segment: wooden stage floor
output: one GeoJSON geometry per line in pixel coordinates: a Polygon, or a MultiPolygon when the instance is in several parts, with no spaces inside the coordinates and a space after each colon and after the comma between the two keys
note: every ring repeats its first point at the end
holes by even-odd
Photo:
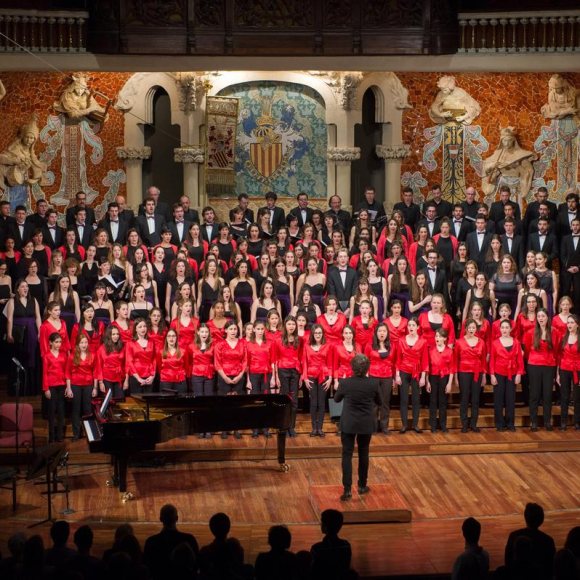
{"type": "MultiPolygon", "coordinates": [[[[461,434],[454,428],[449,434],[413,433],[374,436],[369,484],[390,483],[412,509],[411,523],[347,525],[342,533],[353,545],[353,565],[362,576],[449,573],[455,556],[462,550],[461,523],[466,516],[475,516],[483,522],[482,545],[490,551],[492,569],[502,563],[507,534],[523,524],[522,510],[527,501],[539,502],[546,511],[545,531],[553,535],[560,548],[570,527],[580,524],[580,431],[530,433],[529,429],[520,429],[515,433],[500,433],[488,427],[478,434],[461,434]]],[[[137,498],[123,504],[116,489],[104,486],[111,473],[105,457],[88,454],[86,442],[67,443],[70,450],[70,505],[76,512],[66,517],[75,526],[88,522],[96,531],[96,554],[110,545],[114,528],[125,520],[133,524],[141,541],[158,529],[158,512],[163,503],[172,502],[180,509],[180,527],[195,534],[202,545],[211,539],[206,521],[218,510],[229,514],[233,523],[232,534],[242,541],[248,562],[253,562],[258,552],[267,550],[267,530],[272,523],[287,523],[293,535],[292,550],[307,549],[320,538],[319,524],[309,496],[311,486],[340,484],[340,441],[328,423],[326,439],[308,437],[309,423],[304,415],[299,421],[300,435],[288,443],[289,473],[279,473],[275,460],[275,439],[252,439],[247,433],[242,440],[202,440],[192,437],[163,444],[156,467],[146,466],[151,457],[129,470],[129,487],[137,498]]],[[[14,516],[10,508],[10,492],[0,489],[0,548],[4,552],[8,535],[46,517],[46,499],[40,495],[42,487],[21,481],[18,488],[19,508],[14,516]]],[[[53,503],[56,517],[64,507],[64,495],[56,496],[53,503]]],[[[48,539],[49,523],[27,533],[40,533],[48,539]]]]}

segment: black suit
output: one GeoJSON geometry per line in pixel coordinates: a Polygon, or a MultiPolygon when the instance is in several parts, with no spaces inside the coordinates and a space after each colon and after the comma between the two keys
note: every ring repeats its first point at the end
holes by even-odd
{"type": "Polygon", "coordinates": [[[36,228],[31,222],[24,222],[22,229],[22,235],[19,225],[15,222],[11,224],[10,233],[15,241],[15,249],[20,250],[25,243],[32,238],[33,235],[36,228]]]}
{"type": "Polygon", "coordinates": [[[47,224],[46,223],[46,218],[41,216],[37,213],[29,214],[26,218],[26,222],[32,223],[36,229],[42,229],[43,225],[47,224]]]}
{"type": "MultiPolygon", "coordinates": [[[[533,201],[527,206],[523,221],[524,221],[524,227],[525,231],[528,231],[529,225],[533,220],[539,218],[539,207],[540,203],[537,201],[533,201]]],[[[549,219],[554,220],[556,219],[558,211],[556,204],[550,201],[544,202],[548,205],[549,209],[549,219]]]]}
{"type": "Polygon", "coordinates": [[[553,233],[548,233],[546,236],[543,247],[540,247],[539,232],[534,232],[528,238],[527,251],[542,252],[547,253],[548,259],[547,267],[552,268],[552,259],[559,257],[559,250],[557,240],[553,233]]]}
{"type": "Polygon", "coordinates": [[[415,230],[415,226],[419,220],[420,221],[422,217],[420,208],[418,204],[412,203],[409,207],[403,202],[398,202],[393,206],[393,211],[399,210],[403,213],[405,220],[405,224],[410,226],[413,231],[415,230]]]}
{"type": "Polygon", "coordinates": [[[358,474],[358,486],[366,486],[368,477],[370,439],[377,428],[377,407],[381,405],[378,379],[354,377],[340,380],[339,387],[334,396],[336,402],[344,400],[340,423],[341,427],[342,453],[342,477],[345,490],[350,490],[352,483],[352,457],[354,450],[355,437],[357,441],[359,457],[358,474]]]}
{"type": "MultiPolygon", "coordinates": [[[[164,222],[169,222],[172,218],[172,212],[170,206],[166,203],[162,201],[158,201],[155,206],[154,213],[163,217],[164,222]]],[[[144,203],[140,203],[138,210],[138,216],[145,216],[145,210],[144,203]]]]}
{"type": "MultiPolygon", "coordinates": [[[[69,228],[75,225],[76,219],[76,211],[79,206],[69,207],[66,211],[66,223],[69,228]]],[[[86,223],[91,226],[96,222],[95,211],[90,207],[86,206],[82,209],[86,209],[86,223]]]]}
{"type": "Polygon", "coordinates": [[[475,260],[478,265],[479,270],[482,271],[484,267],[486,254],[491,242],[492,234],[486,232],[484,235],[480,250],[478,242],[478,235],[476,230],[467,235],[466,241],[468,253],[468,258],[471,260],[475,260]]]}
{"type": "MultiPolygon", "coordinates": [[[[556,233],[557,237],[561,240],[567,235],[571,234],[571,230],[570,223],[571,222],[567,208],[563,211],[559,211],[556,222],[556,233]]],[[[575,219],[580,219],[580,210],[579,210],[573,214],[575,219]]]]}
{"type": "Polygon", "coordinates": [[[140,236],[146,246],[152,248],[161,242],[161,230],[165,223],[163,216],[155,213],[154,218],[155,228],[153,233],[149,234],[148,219],[145,215],[138,215],[136,219],[136,225],[140,236]]]}
{"type": "Polygon", "coordinates": [[[218,226],[215,222],[212,226],[211,234],[212,235],[208,236],[207,227],[208,224],[203,224],[200,226],[201,234],[202,239],[206,241],[209,244],[219,236],[219,230],[218,226]]]}
{"type": "Polygon", "coordinates": [[[429,231],[429,237],[432,237],[439,233],[440,233],[440,223],[439,219],[435,219],[434,222],[430,222],[426,219],[423,219],[418,222],[416,226],[416,231],[418,231],[420,227],[425,226],[429,229],[429,223],[433,223],[433,231],[429,231]]]}
{"type": "Polygon", "coordinates": [[[514,209],[514,216],[516,220],[521,220],[521,213],[519,205],[515,202],[508,200],[508,202],[504,204],[502,201],[497,201],[492,203],[489,211],[489,219],[497,223],[505,218],[504,205],[511,205],[514,209]]]}
{"type": "Polygon", "coordinates": [[[286,218],[284,209],[280,207],[276,206],[271,209],[266,206],[259,209],[268,209],[271,213],[271,219],[270,221],[273,232],[277,232],[281,227],[286,227],[286,218]]]}
{"type": "MultiPolygon", "coordinates": [[[[538,219],[534,219],[528,224],[528,228],[526,231],[526,235],[530,235],[534,233],[538,232],[538,219]]],[[[549,219],[548,224],[548,232],[556,234],[556,222],[549,219]]]]}
{"type": "Polygon", "coordinates": [[[312,221],[313,209],[308,207],[303,210],[299,207],[296,207],[289,211],[289,215],[293,215],[297,217],[300,227],[302,227],[307,223],[312,221]],[[304,222],[302,215],[302,211],[306,211],[306,219],[304,222]]]}
{"type": "Polygon", "coordinates": [[[128,226],[126,222],[119,218],[118,223],[118,228],[117,237],[113,238],[111,226],[111,222],[108,217],[99,222],[99,227],[103,228],[107,232],[109,241],[111,243],[119,243],[125,245],[127,241],[128,226]]]}
{"type": "Polygon", "coordinates": [[[72,227],[75,231],[76,239],[76,243],[86,249],[92,242],[93,238],[94,231],[92,226],[86,221],[83,230],[82,236],[81,238],[78,225],[75,222],[72,227]]]}
{"type": "Polygon", "coordinates": [[[466,217],[470,221],[474,222],[479,211],[480,203],[475,201],[471,204],[468,204],[465,200],[461,204],[463,211],[465,219],[466,217]]]}
{"type": "Polygon", "coordinates": [[[434,205],[436,208],[437,216],[440,220],[444,217],[451,217],[453,209],[453,205],[449,202],[443,199],[438,203],[433,199],[426,201],[423,205],[423,213],[425,213],[425,205],[434,205]]]}
{"type": "Polygon", "coordinates": [[[50,230],[48,225],[44,225],[42,229],[43,237],[43,243],[48,246],[52,250],[61,247],[65,242],[65,229],[57,225],[54,227],[55,237],[54,241],[50,230]]]}
{"type": "Polygon", "coordinates": [[[173,221],[167,223],[167,227],[172,233],[171,243],[175,245],[179,248],[183,242],[187,237],[188,232],[190,227],[191,227],[192,223],[184,220],[183,225],[183,230],[181,239],[178,232],[177,223],[173,221]]]}
{"type": "Polygon", "coordinates": [[[197,210],[191,208],[184,212],[184,219],[192,223],[196,223],[199,224],[200,222],[199,214],[197,210]]]}
{"type": "Polygon", "coordinates": [[[134,227],[135,221],[135,216],[133,210],[127,209],[126,209],[119,212],[119,219],[123,221],[127,226],[128,230],[134,227]]]}
{"type": "MultiPolygon", "coordinates": [[[[503,219],[495,223],[495,233],[499,235],[505,235],[505,219],[503,219]]],[[[523,226],[523,222],[520,220],[516,220],[514,226],[515,224],[515,228],[514,235],[524,236],[523,226]]]]}
{"type": "Polygon", "coordinates": [[[347,309],[350,299],[356,292],[358,278],[357,271],[347,265],[345,284],[343,285],[341,273],[338,266],[333,266],[328,271],[328,277],[327,282],[328,294],[336,296],[339,302],[340,308],[343,311],[347,309]]]}
{"type": "Polygon", "coordinates": [[[512,242],[511,253],[509,250],[509,246],[507,237],[504,233],[501,237],[502,248],[504,253],[512,256],[516,262],[519,271],[524,265],[525,254],[524,247],[524,242],[522,237],[518,235],[513,236],[512,242]]]}
{"type": "Polygon", "coordinates": [[[566,236],[562,239],[560,257],[561,264],[560,273],[561,296],[570,296],[574,302],[574,306],[573,310],[576,314],[580,313],[580,271],[576,273],[567,272],[567,269],[573,266],[580,267],[580,241],[579,239],[575,249],[574,244],[574,239],[571,234],[566,236]]]}
{"type": "Polygon", "coordinates": [[[445,268],[436,267],[435,276],[435,284],[433,285],[431,281],[429,268],[424,268],[419,271],[425,275],[428,289],[430,294],[440,293],[444,296],[447,307],[448,309],[450,306],[450,302],[448,290],[447,279],[445,268]]]}
{"type": "Polygon", "coordinates": [[[469,233],[474,230],[474,223],[464,218],[460,221],[459,228],[459,232],[456,231],[456,221],[454,218],[451,223],[451,234],[457,238],[459,242],[465,242],[469,233]]]}

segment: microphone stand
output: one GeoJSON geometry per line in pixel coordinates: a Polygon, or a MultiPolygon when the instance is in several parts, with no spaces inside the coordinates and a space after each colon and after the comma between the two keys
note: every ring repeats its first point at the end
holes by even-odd
{"type": "Polygon", "coordinates": [[[21,367],[15,363],[16,369],[15,394],[15,420],[16,432],[15,436],[16,454],[16,471],[18,475],[20,473],[19,460],[19,422],[20,424],[19,415],[19,409],[20,387],[21,386],[20,379],[21,367]]]}

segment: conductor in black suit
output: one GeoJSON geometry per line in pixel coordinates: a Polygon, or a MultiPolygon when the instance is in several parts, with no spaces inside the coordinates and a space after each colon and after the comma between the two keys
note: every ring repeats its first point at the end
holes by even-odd
{"type": "Polygon", "coordinates": [[[337,403],[344,400],[341,418],[342,466],[342,479],[344,490],[340,501],[348,501],[352,496],[352,459],[355,441],[358,447],[359,462],[358,467],[358,490],[359,496],[368,493],[371,489],[367,486],[369,463],[369,451],[371,438],[376,429],[377,406],[381,404],[378,379],[368,378],[367,374],[370,366],[370,361],[365,355],[359,354],[352,359],[351,365],[354,377],[340,380],[334,399],[337,403]]]}

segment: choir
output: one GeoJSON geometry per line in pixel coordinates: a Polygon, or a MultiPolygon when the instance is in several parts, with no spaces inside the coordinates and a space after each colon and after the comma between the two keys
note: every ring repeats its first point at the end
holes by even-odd
{"type": "Polygon", "coordinates": [[[432,432],[447,432],[447,395],[458,385],[462,431],[478,432],[479,399],[485,383],[493,386],[495,425],[499,431],[514,431],[516,386],[521,383],[529,406],[531,429],[553,429],[552,410],[555,395],[560,398],[560,429],[567,429],[569,408],[573,407],[575,429],[580,429],[580,346],[578,326],[580,279],[580,216],[577,193],[568,195],[556,223],[530,204],[525,228],[515,219],[510,201],[497,222],[488,219],[484,203],[474,217],[466,217],[465,204],[456,204],[445,214],[436,199],[419,208],[406,195],[389,218],[374,213],[367,198],[349,224],[333,210],[323,214],[308,207],[307,197],[281,221],[275,198],[269,193],[266,206],[258,210],[257,223],[249,222],[242,207],[231,211],[232,224],[218,223],[212,207],[202,209],[203,223],[186,221],[182,203],[173,205],[174,220],[167,223],[150,197],[137,218],[114,202],[99,225],[88,223],[86,208],[77,207],[73,223],[58,236],[64,245],[56,247],[54,224],[35,230],[29,241],[20,239],[17,222],[0,223],[0,291],[5,339],[27,369],[29,395],[39,380],[47,402],[50,440],[63,439],[65,400],[72,399],[72,432],[75,439],[81,435],[81,417],[90,412],[92,398],[112,390],[115,398],[160,390],[204,396],[278,392],[290,396],[293,408],[290,436],[294,438],[299,389],[308,394],[313,437],[324,437],[325,404],[342,379],[351,376],[350,362],[357,352],[370,358],[370,376],[379,379],[382,400],[377,419],[377,430],[388,434],[392,393],[400,394],[401,432],[418,431],[422,396],[429,398],[429,424],[432,432]],[[410,214],[425,215],[412,229],[404,220],[410,214]],[[113,217],[125,222],[125,228],[110,228],[113,217]],[[407,415],[411,395],[411,423],[407,415]]]}

